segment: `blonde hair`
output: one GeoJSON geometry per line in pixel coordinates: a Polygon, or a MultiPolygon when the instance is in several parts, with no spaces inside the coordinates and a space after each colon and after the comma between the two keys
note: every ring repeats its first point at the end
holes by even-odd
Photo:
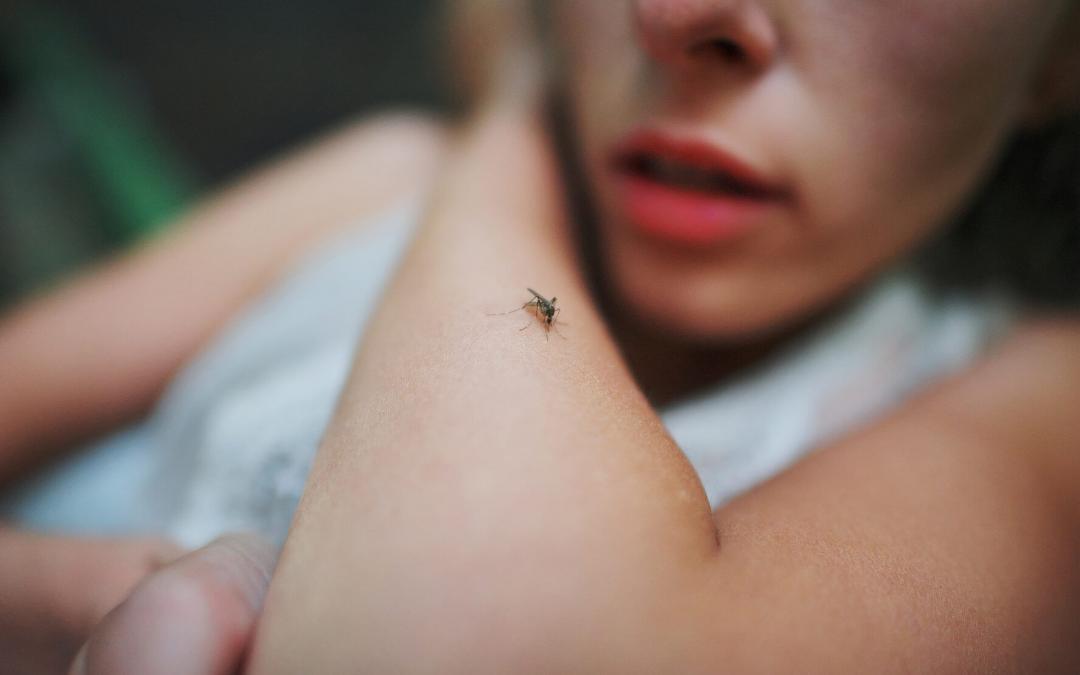
{"type": "Polygon", "coordinates": [[[449,0],[445,6],[451,84],[458,103],[468,106],[487,95],[493,88],[514,84],[513,78],[543,77],[545,66],[541,50],[535,11],[540,4],[529,0],[449,0]]]}

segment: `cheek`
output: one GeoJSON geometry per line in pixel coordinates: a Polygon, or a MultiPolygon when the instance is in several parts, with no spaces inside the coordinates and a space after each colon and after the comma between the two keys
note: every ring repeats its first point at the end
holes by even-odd
{"type": "Polygon", "coordinates": [[[1039,47],[1032,42],[1043,39],[1046,33],[1037,12],[1019,12],[1003,0],[953,0],[949,4],[915,0],[903,3],[821,2],[815,19],[806,18],[790,53],[802,118],[789,127],[807,132],[790,131],[790,145],[801,150],[793,159],[808,191],[811,220],[827,231],[859,227],[864,235],[877,226],[891,228],[879,236],[906,242],[950,216],[981,176],[1015,119],[1039,47]]]}
{"type": "Polygon", "coordinates": [[[556,39],[560,53],[561,75],[571,94],[583,137],[589,138],[641,116],[649,105],[649,100],[660,94],[654,82],[649,81],[648,59],[639,46],[631,5],[625,0],[562,0],[556,3],[555,21],[556,39]]]}
{"type": "MultiPolygon", "coordinates": [[[[1050,20],[1033,11],[1017,10],[1019,0],[822,0],[790,3],[783,12],[791,40],[782,62],[750,94],[740,95],[736,106],[724,92],[717,92],[711,122],[768,156],[798,187],[800,205],[794,217],[741,251],[700,263],[672,260],[623,236],[618,226],[609,223],[608,259],[622,295],[644,315],[701,337],[764,330],[827,303],[911,248],[956,209],[985,170],[1014,119],[1039,49],[1032,42],[1046,38],[1050,20]]],[[[605,202],[601,149],[629,122],[647,118],[662,104],[662,82],[647,81],[656,75],[643,58],[623,3],[612,0],[562,0],[560,22],[574,114],[596,197],[605,202]]]]}
{"type": "Polygon", "coordinates": [[[556,3],[553,15],[557,43],[564,53],[565,75],[575,79],[588,79],[596,83],[602,83],[605,76],[623,70],[620,66],[628,54],[635,51],[635,34],[628,5],[624,2],[616,2],[612,0],[564,0],[556,3]]]}

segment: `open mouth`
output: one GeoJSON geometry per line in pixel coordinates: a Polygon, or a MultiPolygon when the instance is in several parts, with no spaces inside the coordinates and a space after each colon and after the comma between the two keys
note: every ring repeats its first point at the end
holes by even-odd
{"type": "Polygon", "coordinates": [[[697,247],[719,244],[736,239],[770,221],[778,207],[786,207],[791,199],[790,191],[733,155],[707,142],[670,136],[656,131],[640,131],[630,135],[615,148],[611,156],[611,169],[618,179],[618,208],[641,233],[673,243],[697,247]]]}
{"type": "Polygon", "coordinates": [[[646,180],[673,188],[715,195],[760,200],[780,199],[787,196],[787,191],[735,156],[704,141],[674,137],[655,131],[646,130],[633,133],[617,146],[612,156],[614,169],[622,175],[646,180]]]}
{"type": "Polygon", "coordinates": [[[723,169],[715,169],[699,166],[667,157],[641,152],[633,152],[618,157],[615,162],[616,171],[625,175],[642,178],[674,188],[722,196],[723,195],[740,198],[766,200],[780,196],[775,189],[742,179],[723,169]]]}

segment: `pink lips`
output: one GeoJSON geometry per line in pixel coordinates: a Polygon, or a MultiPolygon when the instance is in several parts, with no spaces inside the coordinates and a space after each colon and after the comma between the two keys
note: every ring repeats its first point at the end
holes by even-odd
{"type": "Polygon", "coordinates": [[[613,155],[613,167],[619,179],[618,198],[624,214],[642,233],[674,244],[698,248],[719,245],[741,237],[763,222],[768,213],[789,201],[790,193],[782,186],[766,178],[745,163],[722,150],[705,142],[675,137],[649,130],[634,132],[617,146],[613,155]]]}

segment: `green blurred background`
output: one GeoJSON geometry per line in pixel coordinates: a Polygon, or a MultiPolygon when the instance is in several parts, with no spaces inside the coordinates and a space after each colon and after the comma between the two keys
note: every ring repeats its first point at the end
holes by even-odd
{"type": "Polygon", "coordinates": [[[179,3],[154,0],[48,1],[0,3],[0,309],[29,292],[49,285],[98,258],[156,232],[207,190],[326,128],[391,104],[441,109],[448,100],[436,64],[440,62],[436,11],[442,0],[316,0],[280,2],[186,0],[179,3]]]}

